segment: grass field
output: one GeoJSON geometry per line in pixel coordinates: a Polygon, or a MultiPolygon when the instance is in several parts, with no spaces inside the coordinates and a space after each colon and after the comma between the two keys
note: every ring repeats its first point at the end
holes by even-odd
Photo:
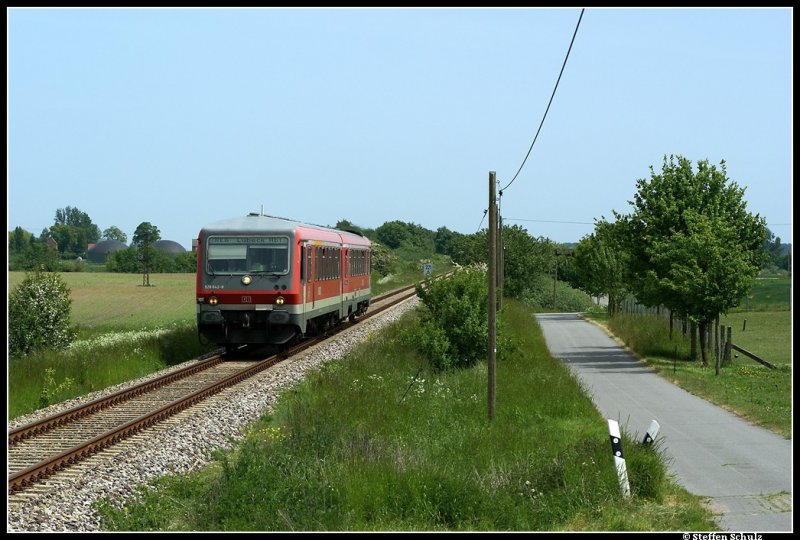
{"type": "Polygon", "coordinates": [[[791,276],[783,276],[772,278],[757,278],[751,291],[740,301],[740,305],[732,310],[734,312],[791,310],[791,288],[792,280],[791,276]]]}
{"type": "MultiPolygon", "coordinates": [[[[195,274],[150,274],[151,287],[142,287],[142,275],[101,272],[79,273],[59,273],[71,292],[71,323],[77,327],[80,338],[92,337],[107,332],[139,330],[145,327],[163,326],[175,323],[193,323],[195,319],[195,274]]],[[[8,272],[9,291],[24,279],[25,272],[8,272]]]]}

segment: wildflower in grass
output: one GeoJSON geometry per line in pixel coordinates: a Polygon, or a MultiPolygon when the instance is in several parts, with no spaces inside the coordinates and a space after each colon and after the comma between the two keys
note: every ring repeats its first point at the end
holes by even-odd
{"type": "Polygon", "coordinates": [[[55,379],[55,368],[46,368],[45,370],[43,387],[39,399],[39,404],[41,408],[48,406],[59,393],[70,388],[74,384],[74,380],[69,377],[65,378],[60,384],[56,384],[55,379]]]}
{"type": "Polygon", "coordinates": [[[383,384],[383,377],[377,374],[372,374],[367,377],[367,378],[371,386],[380,388],[383,384]]]}
{"type": "Polygon", "coordinates": [[[267,427],[260,429],[255,429],[248,432],[247,436],[263,442],[277,442],[285,440],[287,438],[287,434],[279,427],[267,427]]]}
{"type": "Polygon", "coordinates": [[[278,427],[269,427],[262,430],[262,434],[269,440],[280,441],[286,439],[285,433],[278,427]]]}
{"type": "Polygon", "coordinates": [[[435,379],[433,387],[433,393],[435,397],[440,398],[445,398],[449,397],[450,390],[440,379],[435,379]]]}
{"type": "Polygon", "coordinates": [[[141,350],[140,346],[148,341],[155,340],[169,333],[170,329],[158,328],[150,330],[146,328],[142,330],[134,331],[115,332],[101,335],[95,338],[73,342],[67,350],[78,353],[83,352],[95,351],[102,348],[111,348],[121,346],[134,346],[134,353],[141,350]]]}

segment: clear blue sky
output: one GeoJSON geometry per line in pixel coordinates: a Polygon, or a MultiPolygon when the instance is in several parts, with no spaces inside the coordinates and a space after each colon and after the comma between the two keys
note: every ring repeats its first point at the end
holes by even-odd
{"type": "MultiPolygon", "coordinates": [[[[488,203],[488,174],[494,170],[503,188],[519,168],[539,126],[580,15],[577,9],[29,9],[7,9],[7,114],[8,230],[20,226],[37,235],[53,224],[56,210],[70,205],[87,213],[101,230],[115,225],[131,238],[137,225],[146,220],[158,227],[162,237],[189,247],[204,223],[258,211],[328,226],[343,218],[370,229],[392,220],[414,222],[434,231],[442,225],[464,234],[477,231],[488,203]]],[[[637,178],[649,178],[651,165],[660,172],[664,154],[682,155],[693,161],[727,162],[727,175],[745,189],[747,209],[766,218],[769,228],[786,243],[792,241],[792,9],[591,9],[586,10],[551,108],[527,163],[502,198],[502,213],[510,223],[557,242],[574,242],[593,231],[593,219],[630,212],[637,178]]]]}

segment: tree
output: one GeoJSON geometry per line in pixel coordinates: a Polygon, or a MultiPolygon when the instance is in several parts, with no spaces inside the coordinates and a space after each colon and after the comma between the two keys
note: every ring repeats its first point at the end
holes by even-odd
{"type": "Polygon", "coordinates": [[[450,230],[445,226],[438,228],[434,236],[435,253],[450,255],[452,254],[453,246],[455,239],[461,234],[450,230]]]}
{"type": "Polygon", "coordinates": [[[103,231],[102,236],[104,239],[111,240],[116,240],[123,243],[127,242],[127,235],[117,227],[113,225],[103,231]]]}
{"type": "Polygon", "coordinates": [[[454,237],[450,247],[450,252],[449,254],[454,262],[462,266],[467,266],[480,263],[486,263],[488,254],[488,230],[486,229],[481,231],[467,235],[461,235],[454,237]]]}
{"type": "Polygon", "coordinates": [[[426,249],[434,250],[433,239],[435,233],[419,225],[395,220],[395,221],[386,222],[375,230],[376,237],[379,242],[392,249],[396,249],[402,245],[405,244],[426,249]]]}
{"type": "Polygon", "coordinates": [[[764,248],[766,260],[766,267],[778,268],[788,270],[788,261],[789,257],[788,250],[785,250],[780,237],[774,235],[772,231],[768,229],[768,236],[764,243],[764,248]]]}
{"type": "Polygon", "coordinates": [[[9,295],[9,329],[8,344],[10,356],[24,355],[34,350],[50,348],[63,348],[69,345],[76,335],[69,328],[71,302],[69,289],[57,273],[45,273],[37,271],[31,274],[27,274],[25,278],[9,295]]]}
{"type": "Polygon", "coordinates": [[[408,238],[408,232],[405,224],[399,221],[393,221],[389,222],[386,222],[376,229],[377,240],[389,248],[394,249],[398,248],[402,242],[408,238]]]}
{"type": "MultiPolygon", "coordinates": [[[[504,273],[503,295],[513,298],[520,298],[525,289],[529,287],[537,276],[543,273],[548,269],[553,269],[555,264],[554,244],[549,240],[542,238],[537,239],[531,236],[526,229],[518,225],[503,226],[504,273]]],[[[482,259],[486,261],[486,250],[482,259]]]]}
{"type": "Polygon", "coordinates": [[[625,272],[627,260],[626,253],[623,249],[619,235],[621,230],[618,225],[603,220],[597,222],[595,226],[595,232],[582,238],[573,252],[572,277],[572,284],[592,296],[607,295],[608,299],[608,312],[611,316],[617,313],[623,297],[626,291],[626,279],[625,272]]]}
{"type": "Polygon", "coordinates": [[[46,241],[48,236],[54,238],[58,243],[58,251],[66,256],[76,256],[84,253],[88,244],[97,242],[100,237],[100,231],[88,215],[77,208],[68,206],[63,209],[57,209],[53,226],[42,231],[41,240],[46,241]]]}
{"type": "Polygon", "coordinates": [[[106,270],[110,272],[131,273],[139,273],[143,268],[138,256],[138,247],[132,246],[127,249],[123,249],[109,254],[106,263],[106,270]]]}
{"type": "MultiPolygon", "coordinates": [[[[743,189],[727,177],[724,160],[719,169],[705,160],[699,162],[696,174],[689,160],[681,156],[665,158],[661,174],[656,174],[651,166],[651,178],[637,180],[638,191],[630,204],[635,208],[629,216],[617,215],[626,250],[630,255],[630,286],[638,301],[649,306],[663,305],[672,310],[686,315],[700,326],[700,336],[704,335],[707,325],[720,314],[735,306],[748,291],[764,260],[763,244],[767,237],[765,218],[747,212],[743,189]]],[[[700,339],[704,366],[706,361],[705,340],[700,339]]]]}
{"type": "Polygon", "coordinates": [[[142,222],[137,227],[133,236],[133,244],[136,248],[138,257],[142,264],[143,272],[143,286],[151,286],[150,281],[150,270],[152,261],[157,257],[156,250],[153,244],[160,239],[160,230],[149,222],[142,222]]]}
{"type": "Polygon", "coordinates": [[[9,252],[14,253],[22,253],[28,245],[27,237],[31,236],[18,225],[13,232],[9,233],[9,252]]]}

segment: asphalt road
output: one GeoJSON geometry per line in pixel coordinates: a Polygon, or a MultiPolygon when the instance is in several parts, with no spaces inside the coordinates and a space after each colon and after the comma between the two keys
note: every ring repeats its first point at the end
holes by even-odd
{"type": "Polygon", "coordinates": [[[644,363],[630,355],[600,328],[574,314],[541,314],[536,316],[552,355],[566,363],[579,379],[604,418],[617,420],[622,430],[640,441],[654,418],[660,425],[659,438],[667,456],[669,471],[682,486],[693,494],[708,497],[721,532],[792,532],[792,456],[791,441],[750,423],[681,389],[647,368],[644,363]]]}

